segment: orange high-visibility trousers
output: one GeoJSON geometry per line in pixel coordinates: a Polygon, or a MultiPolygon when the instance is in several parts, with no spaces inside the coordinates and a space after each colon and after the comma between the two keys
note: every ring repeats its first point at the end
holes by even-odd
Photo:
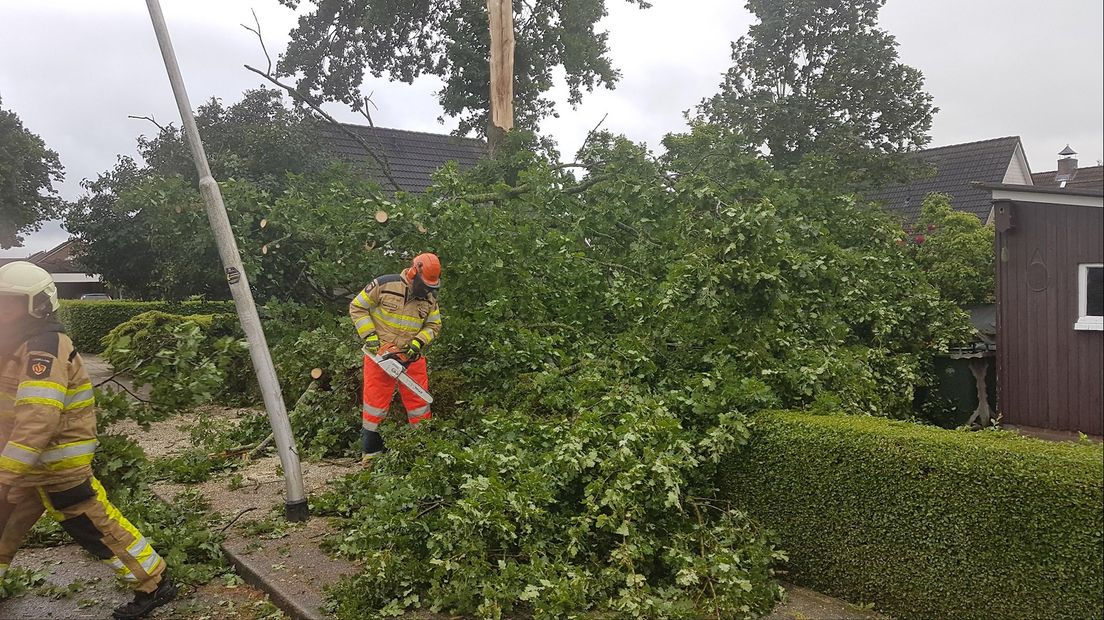
{"type": "MultiPolygon", "coordinates": [[[[386,416],[397,384],[401,398],[407,413],[408,424],[416,424],[431,417],[430,405],[416,395],[392,377],[388,375],[370,358],[365,355],[364,364],[362,410],[363,429],[374,432],[386,416]]],[[[407,366],[406,374],[416,381],[420,386],[428,391],[428,377],[426,361],[423,357],[407,366]]]]}

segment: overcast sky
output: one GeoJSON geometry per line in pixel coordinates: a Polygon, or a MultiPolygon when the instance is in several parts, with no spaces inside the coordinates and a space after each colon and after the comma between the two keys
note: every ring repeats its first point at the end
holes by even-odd
{"type": "MultiPolygon", "coordinates": [[[[934,146],[1012,135],[1021,136],[1033,171],[1054,170],[1057,152],[1068,143],[1079,152],[1080,165],[1093,165],[1104,156],[1104,4],[1096,0],[888,0],[880,24],[897,37],[902,60],[922,71],[938,108],[932,132],[934,146]]],[[[69,200],[80,195],[79,182],[111,167],[117,155],[135,153],[135,137],[154,128],[146,122],[127,119],[128,115],[154,116],[161,123],[180,124],[145,6],[141,0],[0,0],[0,94],[5,109],[13,110],[59,154],[67,175],[60,193],[69,200]]],[[[542,130],[559,141],[562,153],[573,153],[589,129],[608,113],[604,127],[655,146],[664,134],[684,128],[683,113],[714,92],[730,62],[729,43],[745,33],[752,20],[738,0],[653,0],[654,8],[642,11],[618,0],[608,0],[610,14],[604,23],[609,30],[613,61],[623,74],[617,89],[589,94],[579,108],[560,107],[561,118],[547,120],[542,130]]],[[[264,65],[255,37],[241,28],[256,9],[270,50],[282,51],[297,17],[275,0],[161,0],[193,105],[213,96],[231,103],[262,81],[242,68],[242,64],[264,65]]],[[[377,125],[414,130],[448,132],[455,124],[436,122],[441,112],[433,94],[441,84],[433,78],[406,85],[368,79],[365,86],[380,109],[373,115],[377,125]]],[[[30,237],[25,248],[0,253],[15,256],[51,247],[66,237],[56,224],[30,237]]],[[[359,116],[333,105],[328,110],[342,121],[357,122],[359,116]]],[[[567,89],[559,89],[555,98],[564,102],[567,89]]]]}

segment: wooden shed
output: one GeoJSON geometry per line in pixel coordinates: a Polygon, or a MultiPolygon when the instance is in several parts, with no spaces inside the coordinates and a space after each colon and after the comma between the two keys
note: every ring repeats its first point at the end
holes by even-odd
{"type": "Polygon", "coordinates": [[[998,185],[986,187],[992,191],[997,277],[997,408],[1005,424],[1104,435],[1104,193],[1093,190],[998,185]]]}

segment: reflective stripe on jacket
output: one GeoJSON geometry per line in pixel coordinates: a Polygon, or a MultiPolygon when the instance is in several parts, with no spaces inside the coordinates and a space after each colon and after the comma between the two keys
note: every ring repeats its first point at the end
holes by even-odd
{"type": "Polygon", "coordinates": [[[384,344],[388,342],[404,347],[416,338],[425,346],[438,336],[441,330],[442,318],[435,296],[431,295],[429,299],[413,299],[410,290],[410,285],[403,275],[394,274],[378,277],[362,290],[349,305],[349,313],[361,338],[366,338],[374,332],[384,344]]]}
{"type": "Polygon", "coordinates": [[[7,357],[0,357],[0,484],[25,487],[86,479],[92,475],[91,464],[97,445],[93,387],[70,338],[65,333],[49,332],[34,336],[7,357]]]}

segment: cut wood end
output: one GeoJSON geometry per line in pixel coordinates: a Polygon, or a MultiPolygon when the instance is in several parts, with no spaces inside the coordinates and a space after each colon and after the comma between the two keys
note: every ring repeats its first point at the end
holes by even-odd
{"type": "Polygon", "coordinates": [[[321,368],[315,368],[310,371],[310,375],[312,379],[317,380],[322,378],[324,374],[324,370],[321,368]]]}
{"type": "Polygon", "coordinates": [[[267,244],[266,244],[262,246],[261,251],[262,255],[267,255],[269,251],[269,248],[267,244]]]}
{"type": "Polygon", "coordinates": [[[417,228],[418,232],[422,234],[426,234],[428,231],[426,227],[419,223],[416,228],[417,228]]]}
{"type": "Polygon", "coordinates": [[[259,225],[262,229],[266,228],[268,224],[268,220],[263,218],[262,220],[261,218],[259,225]]]}
{"type": "Polygon", "coordinates": [[[386,211],[380,210],[375,213],[375,220],[379,223],[384,223],[388,221],[389,217],[386,211]]]}

